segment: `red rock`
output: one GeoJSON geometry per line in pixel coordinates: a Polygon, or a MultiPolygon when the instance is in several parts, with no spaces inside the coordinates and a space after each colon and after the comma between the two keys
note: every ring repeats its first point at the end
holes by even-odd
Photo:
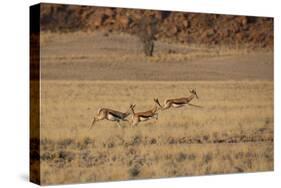
{"type": "Polygon", "coordinates": [[[105,8],[85,6],[68,6],[52,4],[42,6],[40,19],[42,24],[41,30],[60,31],[70,29],[91,30],[102,29],[106,31],[121,31],[129,33],[138,33],[136,26],[143,17],[146,16],[156,17],[158,21],[157,39],[164,39],[174,40],[178,42],[182,42],[184,41],[198,43],[204,42],[208,45],[217,41],[221,43],[234,43],[238,41],[241,43],[251,43],[253,46],[262,44],[273,48],[273,18],[220,15],[178,12],[164,11],[139,10],[134,9],[105,8]]]}
{"type": "Polygon", "coordinates": [[[114,15],[115,13],[114,12],[111,8],[107,8],[104,10],[104,14],[109,17],[115,16],[114,15]]]}
{"type": "Polygon", "coordinates": [[[116,21],[117,21],[118,24],[123,28],[127,28],[129,24],[129,18],[126,16],[119,16],[116,21]]]}

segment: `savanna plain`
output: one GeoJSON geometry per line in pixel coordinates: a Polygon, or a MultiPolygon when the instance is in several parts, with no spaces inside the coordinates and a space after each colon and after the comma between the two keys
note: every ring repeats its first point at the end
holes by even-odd
{"type": "Polygon", "coordinates": [[[43,184],[136,179],[152,178],[245,172],[266,171],[273,170],[273,54],[271,50],[250,50],[241,47],[237,48],[197,46],[170,43],[166,41],[157,41],[155,47],[155,54],[152,58],[143,56],[140,45],[137,38],[124,34],[105,34],[101,32],[89,33],[80,32],[59,34],[43,32],[41,36],[41,59],[42,65],[41,79],[41,125],[40,140],[41,180],[43,184]],[[200,99],[193,99],[190,103],[202,106],[202,108],[187,106],[182,108],[160,111],[158,120],[154,119],[140,123],[132,128],[129,121],[121,121],[122,128],[118,127],[117,122],[105,121],[99,121],[89,130],[90,125],[98,109],[103,107],[115,109],[121,111],[127,111],[130,104],[136,104],[135,111],[143,111],[151,109],[154,105],[153,98],[158,98],[161,104],[165,99],[189,96],[188,88],[195,88],[200,99]]]}

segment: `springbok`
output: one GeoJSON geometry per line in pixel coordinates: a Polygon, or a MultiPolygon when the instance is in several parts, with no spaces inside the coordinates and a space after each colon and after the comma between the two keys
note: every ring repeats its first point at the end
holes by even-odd
{"type": "Polygon", "coordinates": [[[189,105],[197,107],[201,107],[201,106],[190,104],[190,102],[195,96],[198,100],[199,98],[197,94],[195,89],[189,89],[189,92],[192,94],[188,97],[186,97],[171,99],[167,99],[164,101],[164,105],[162,106],[157,99],[157,101],[156,101],[161,108],[161,110],[165,110],[171,108],[171,107],[175,108],[179,108],[185,106],[185,105],[189,105]]]}
{"type": "Polygon", "coordinates": [[[90,129],[95,123],[96,122],[102,120],[116,121],[119,127],[121,127],[120,123],[121,119],[123,121],[129,121],[126,119],[130,114],[130,110],[132,106],[131,104],[129,108],[126,112],[122,112],[106,108],[100,108],[97,113],[93,120],[92,125],[91,123],[90,129]]]}
{"type": "Polygon", "coordinates": [[[137,114],[134,110],[135,106],[136,106],[135,104],[131,106],[130,107],[132,114],[132,122],[131,126],[135,126],[140,122],[149,120],[155,118],[157,121],[158,117],[158,113],[157,113],[161,108],[161,107],[157,101],[158,101],[158,99],[154,99],[155,104],[156,103],[152,109],[147,111],[141,112],[137,112],[137,114]]]}

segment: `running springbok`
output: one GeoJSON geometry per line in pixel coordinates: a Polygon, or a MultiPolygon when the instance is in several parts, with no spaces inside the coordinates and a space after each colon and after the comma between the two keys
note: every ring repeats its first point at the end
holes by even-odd
{"type": "Polygon", "coordinates": [[[130,107],[132,114],[132,122],[131,126],[135,126],[140,122],[149,120],[155,118],[157,121],[158,117],[158,113],[157,113],[161,108],[161,107],[157,101],[158,101],[158,99],[154,99],[155,104],[156,103],[152,109],[147,111],[141,112],[137,112],[137,113],[134,111],[135,105],[130,106],[130,107]]]}
{"type": "Polygon", "coordinates": [[[120,123],[121,119],[123,121],[129,121],[126,119],[130,114],[130,110],[132,106],[131,104],[129,108],[126,112],[121,112],[114,110],[106,108],[100,108],[97,113],[93,120],[92,125],[91,123],[90,129],[95,123],[96,122],[102,120],[116,121],[119,127],[121,127],[120,123]]]}
{"type": "Polygon", "coordinates": [[[197,107],[202,107],[200,106],[195,105],[191,104],[190,103],[190,102],[195,96],[198,100],[199,98],[197,94],[195,89],[189,89],[189,92],[192,94],[188,97],[186,97],[171,99],[167,99],[164,101],[164,105],[162,106],[157,99],[157,101],[156,101],[161,108],[161,110],[165,110],[171,108],[171,107],[175,108],[179,108],[185,106],[185,105],[189,105],[197,107]]]}

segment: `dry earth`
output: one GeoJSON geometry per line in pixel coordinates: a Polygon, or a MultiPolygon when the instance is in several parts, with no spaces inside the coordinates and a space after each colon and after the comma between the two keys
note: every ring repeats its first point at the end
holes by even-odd
{"type": "Polygon", "coordinates": [[[155,56],[151,58],[144,57],[142,53],[141,45],[137,38],[126,34],[115,34],[108,36],[101,33],[88,33],[79,32],[67,34],[57,34],[45,33],[41,40],[43,45],[41,57],[42,63],[42,78],[50,80],[146,80],[171,81],[206,80],[273,80],[273,56],[272,51],[263,50],[231,49],[222,46],[214,48],[159,42],[156,43],[155,52],[155,56]]]}

